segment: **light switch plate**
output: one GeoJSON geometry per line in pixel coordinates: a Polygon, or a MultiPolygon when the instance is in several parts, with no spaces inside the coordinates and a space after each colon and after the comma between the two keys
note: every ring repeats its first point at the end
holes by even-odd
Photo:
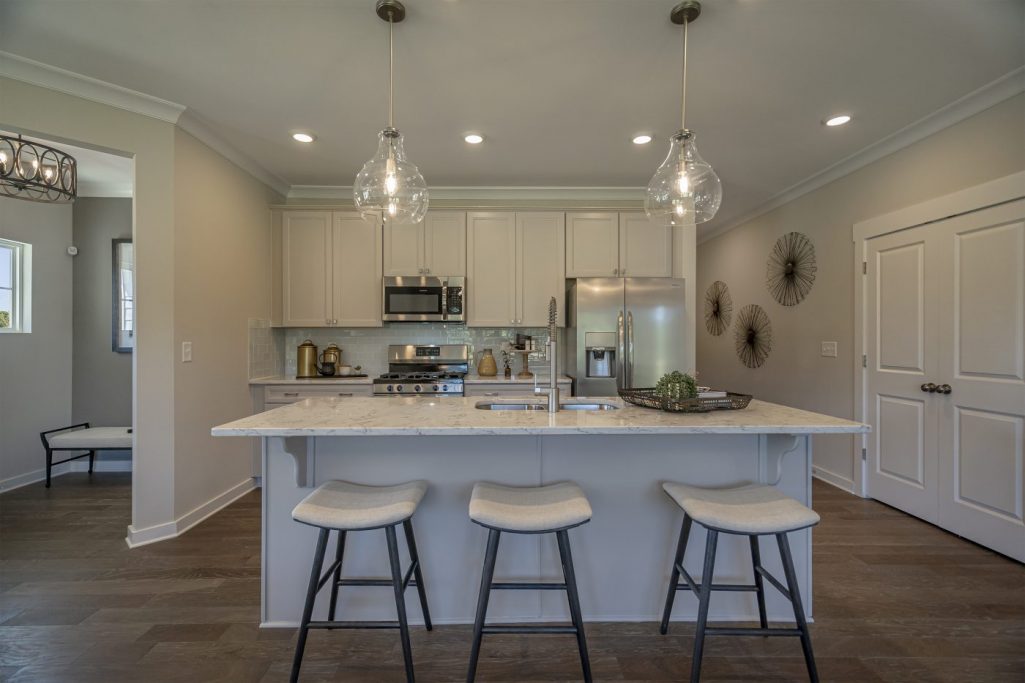
{"type": "Polygon", "coordinates": [[[192,341],[187,341],[182,343],[182,362],[192,362],[192,341]]]}
{"type": "Polygon", "coordinates": [[[837,357],[838,351],[838,345],[836,341],[823,341],[821,344],[821,356],[826,357],[837,357]]]}

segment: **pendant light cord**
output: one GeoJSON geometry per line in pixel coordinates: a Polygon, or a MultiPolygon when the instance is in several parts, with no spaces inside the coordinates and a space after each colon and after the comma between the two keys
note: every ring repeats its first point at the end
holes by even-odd
{"type": "Polygon", "coordinates": [[[682,61],[682,84],[681,107],[681,129],[685,129],[686,101],[687,69],[687,50],[688,32],[689,20],[684,20],[683,38],[682,61]]]}
{"type": "Polygon", "coordinates": [[[389,128],[393,128],[393,105],[394,59],[394,45],[393,30],[394,22],[389,14],[389,128]]]}

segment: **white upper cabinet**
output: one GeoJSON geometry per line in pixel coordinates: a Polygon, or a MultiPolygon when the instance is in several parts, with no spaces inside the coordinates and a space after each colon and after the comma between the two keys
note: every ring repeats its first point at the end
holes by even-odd
{"type": "Polygon", "coordinates": [[[507,327],[514,324],[517,316],[516,295],[516,214],[511,212],[473,212],[467,214],[467,322],[468,326],[482,326],[507,327]]]}
{"type": "Polygon", "coordinates": [[[551,297],[556,297],[559,315],[558,326],[564,326],[565,264],[564,214],[560,212],[525,212],[516,214],[517,291],[518,295],[516,325],[526,327],[543,327],[548,325],[548,308],[551,297]]]}
{"type": "Polygon", "coordinates": [[[333,325],[349,327],[373,327],[382,325],[382,225],[377,219],[364,219],[356,212],[334,212],[332,237],[333,275],[332,297],[333,325]]]}
{"type": "Polygon", "coordinates": [[[332,213],[327,211],[296,211],[284,213],[282,223],[282,325],[296,327],[329,325],[333,316],[331,303],[332,237],[332,213]]]}
{"type": "Polygon", "coordinates": [[[672,277],[672,227],[653,225],[642,212],[597,212],[581,213],[571,212],[566,214],[566,277],[672,277]]]}
{"type": "Polygon", "coordinates": [[[388,276],[432,275],[439,276],[464,276],[466,272],[466,213],[453,211],[431,211],[420,224],[387,224],[384,228],[384,259],[383,274],[388,276]]]}
{"type": "Polygon", "coordinates": [[[619,214],[614,212],[598,212],[594,213],[566,213],[566,254],[565,273],[566,277],[614,277],[618,275],[619,263],[619,214]]]}
{"type": "Polygon", "coordinates": [[[468,214],[468,249],[467,254],[469,302],[467,312],[469,326],[486,327],[546,327],[549,300],[554,295],[559,303],[561,322],[565,285],[565,225],[563,212],[478,212],[468,214]]]}
{"type": "Polygon", "coordinates": [[[312,327],[335,326],[361,327],[381,325],[382,229],[377,220],[365,220],[356,212],[309,211],[288,210],[282,213],[281,230],[282,298],[282,327],[312,327]]]}
{"type": "Polygon", "coordinates": [[[619,275],[629,277],[672,277],[672,256],[673,252],[672,227],[652,224],[643,212],[619,213],[619,275]]]}

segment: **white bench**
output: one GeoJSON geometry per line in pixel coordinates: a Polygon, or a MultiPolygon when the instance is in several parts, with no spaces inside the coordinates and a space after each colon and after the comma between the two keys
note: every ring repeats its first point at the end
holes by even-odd
{"type": "Polygon", "coordinates": [[[84,457],[89,456],[89,473],[93,472],[96,450],[132,450],[132,429],[128,427],[90,427],[88,422],[74,425],[43,432],[40,435],[46,454],[46,488],[51,487],[51,467],[84,457]],[[80,451],[81,449],[87,452],[57,462],[53,461],[53,451],[80,451]]]}

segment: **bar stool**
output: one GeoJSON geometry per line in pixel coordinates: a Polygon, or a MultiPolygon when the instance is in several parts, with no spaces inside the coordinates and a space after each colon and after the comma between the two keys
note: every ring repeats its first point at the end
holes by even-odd
{"type": "Polygon", "coordinates": [[[817,513],[771,486],[753,485],[724,489],[708,489],[663,481],[663,490],[683,509],[684,517],[676,552],[660,630],[666,635],[676,590],[691,590],[699,600],[691,674],[692,683],[699,681],[705,635],[751,636],[796,636],[800,638],[810,679],[815,682],[819,681],[809,631],[802,604],[787,533],[816,525],[821,520],[817,513]],[[751,591],[757,594],[760,628],[728,628],[706,627],[711,591],[751,591]],[[713,577],[716,548],[719,533],[749,536],[754,579],[754,584],[713,584],[713,577]],[[769,628],[766,615],[763,579],[783,594],[792,604],[797,628],[769,628]],[[697,584],[684,567],[683,561],[692,521],[706,528],[707,536],[701,584],[697,584]],[[761,535],[775,535],[785,574],[786,588],[761,565],[758,542],[761,535]],[[678,584],[681,574],[685,580],[685,584],[678,584]]]}
{"type": "Polygon", "coordinates": [[[418,590],[426,630],[432,629],[422,573],[411,522],[411,518],[427,490],[426,481],[415,481],[392,486],[367,486],[333,479],[318,487],[294,508],[292,515],[294,520],[320,529],[290,678],[293,683],[297,682],[309,629],[380,629],[397,628],[400,632],[407,683],[414,683],[414,672],[404,598],[405,589],[413,584],[418,590]],[[385,529],[391,570],[391,579],[345,579],[340,576],[347,532],[381,529],[385,529]],[[397,610],[397,621],[334,621],[339,586],[392,586],[397,610]],[[331,585],[328,621],[310,621],[317,594],[329,581],[331,585]],[[410,558],[410,564],[405,573],[401,572],[396,530],[402,524],[410,558]],[[329,536],[332,530],[337,531],[336,559],[321,576],[329,536]]]}
{"type": "Polygon", "coordinates": [[[588,683],[592,680],[576,582],[567,530],[590,521],[592,510],[581,488],[570,481],[537,487],[512,487],[489,483],[477,482],[473,489],[469,506],[470,519],[489,530],[477,608],[467,682],[474,682],[483,634],[576,634],[584,680],[588,683]],[[526,534],[556,533],[565,582],[493,582],[500,535],[504,532],[526,534]],[[566,590],[573,626],[553,625],[485,625],[489,594],[493,590],[566,590]]]}

